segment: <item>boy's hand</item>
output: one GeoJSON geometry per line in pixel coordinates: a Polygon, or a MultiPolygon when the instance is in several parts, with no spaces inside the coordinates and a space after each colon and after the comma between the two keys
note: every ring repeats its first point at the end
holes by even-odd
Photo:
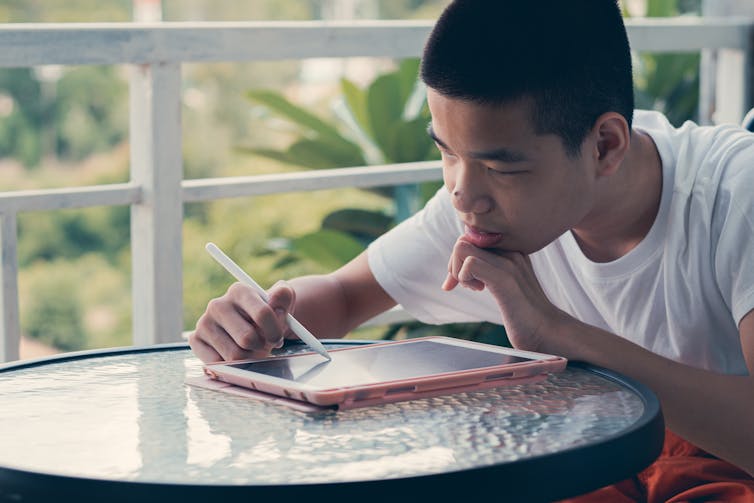
{"type": "Polygon", "coordinates": [[[518,252],[495,251],[479,248],[460,237],[455,245],[448,266],[448,274],[442,286],[444,290],[450,291],[458,285],[477,291],[487,288],[497,301],[502,315],[502,321],[513,347],[526,350],[547,352],[548,340],[553,328],[567,316],[564,312],[555,307],[546,296],[535,275],[529,257],[518,252]]]}
{"type": "Polygon", "coordinates": [[[268,292],[270,302],[269,306],[251,287],[238,283],[231,285],[223,296],[210,301],[205,312],[198,320],[195,331],[189,336],[189,344],[196,355],[205,362],[262,357],[268,355],[271,349],[282,346],[284,337],[288,333],[289,329],[285,320],[286,313],[292,310],[295,303],[295,292],[286,282],[277,282],[268,292]]]}

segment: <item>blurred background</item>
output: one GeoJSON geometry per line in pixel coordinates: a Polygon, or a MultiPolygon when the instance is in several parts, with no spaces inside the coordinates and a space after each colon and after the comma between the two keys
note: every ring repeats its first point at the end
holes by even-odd
{"type": "MultiPolygon", "coordinates": [[[[429,118],[421,86],[416,85],[418,60],[348,58],[248,63],[184,64],[182,74],[184,178],[219,177],[439,159],[424,130],[429,118]]],[[[186,204],[183,231],[184,269],[184,329],[191,330],[209,300],[222,294],[232,281],[228,274],[210,259],[203,248],[206,241],[214,241],[267,287],[282,278],[331,271],[363,250],[371,240],[414,211],[439,187],[438,183],[395,189],[343,189],[186,204]]],[[[131,293],[128,207],[111,207],[20,214],[18,223],[19,297],[22,334],[21,359],[60,352],[131,344],[131,293]]],[[[0,68],[0,191],[92,185],[129,181],[128,111],[128,68],[124,66],[0,68]]],[[[435,19],[448,0],[74,0],[0,0],[0,23],[137,22],[398,19],[435,19]]],[[[635,54],[636,107],[663,110],[675,124],[698,117],[699,54],[635,54]]],[[[622,4],[625,16],[670,16],[699,14],[701,0],[625,0],[622,4]]],[[[350,335],[355,338],[400,338],[427,335],[438,329],[413,322],[361,329],[350,335]]],[[[444,334],[506,345],[504,329],[485,323],[444,327],[444,334]]]]}

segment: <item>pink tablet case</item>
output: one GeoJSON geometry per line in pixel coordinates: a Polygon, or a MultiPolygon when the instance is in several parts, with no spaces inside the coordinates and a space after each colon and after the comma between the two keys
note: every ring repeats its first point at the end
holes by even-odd
{"type": "Polygon", "coordinates": [[[548,374],[540,374],[530,376],[492,381],[484,383],[420,392],[411,391],[402,394],[397,393],[388,397],[384,396],[357,401],[347,400],[336,406],[321,406],[311,403],[279,396],[246,388],[210,378],[209,376],[199,376],[186,378],[186,383],[193,386],[228,393],[234,395],[278,404],[290,407],[301,412],[317,412],[337,409],[344,410],[417,399],[426,398],[470,391],[477,391],[497,387],[532,383],[544,380],[548,374]]]}
{"type": "Polygon", "coordinates": [[[190,377],[185,378],[185,383],[197,387],[226,393],[247,398],[284,405],[302,412],[316,412],[320,411],[333,410],[335,407],[325,407],[297,400],[291,399],[257,391],[212,379],[204,374],[200,376],[190,377]]]}

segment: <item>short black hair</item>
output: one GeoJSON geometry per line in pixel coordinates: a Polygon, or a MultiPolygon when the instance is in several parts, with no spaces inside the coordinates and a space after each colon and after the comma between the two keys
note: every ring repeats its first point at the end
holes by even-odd
{"type": "Polygon", "coordinates": [[[425,84],[444,96],[484,104],[500,105],[527,98],[533,101],[532,122],[538,134],[555,134],[560,136],[569,155],[576,156],[586,135],[601,114],[611,111],[621,114],[631,127],[634,105],[631,52],[618,0],[454,0],[443,12],[433,28],[424,49],[421,67],[421,77],[425,84]]]}

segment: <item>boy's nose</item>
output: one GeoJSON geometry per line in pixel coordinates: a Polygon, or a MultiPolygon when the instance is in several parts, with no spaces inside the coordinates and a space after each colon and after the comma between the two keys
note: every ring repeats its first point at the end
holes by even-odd
{"type": "Polygon", "coordinates": [[[455,189],[453,192],[453,206],[459,211],[463,213],[474,213],[479,214],[486,213],[492,209],[492,203],[489,197],[479,194],[473,194],[468,191],[455,189]]]}
{"type": "Polygon", "coordinates": [[[473,169],[465,168],[458,169],[456,176],[455,185],[451,193],[454,207],[459,211],[463,213],[475,213],[477,214],[486,213],[492,209],[492,201],[486,189],[484,180],[478,180],[478,174],[473,173],[473,169]]]}

